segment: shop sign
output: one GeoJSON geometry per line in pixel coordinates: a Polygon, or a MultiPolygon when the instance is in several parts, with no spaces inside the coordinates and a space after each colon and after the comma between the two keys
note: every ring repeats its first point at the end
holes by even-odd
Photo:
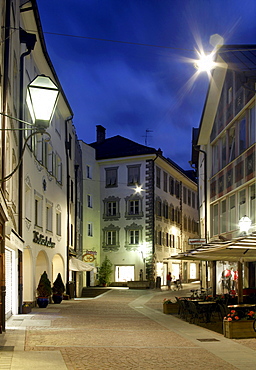
{"type": "Polygon", "coordinates": [[[83,256],[83,261],[86,262],[92,262],[96,259],[97,253],[98,252],[94,251],[87,250],[85,254],[83,256]]]}
{"type": "Polygon", "coordinates": [[[47,237],[47,235],[45,238],[43,234],[39,234],[39,232],[35,231],[33,231],[34,236],[33,241],[33,242],[37,244],[47,246],[45,247],[54,248],[56,243],[52,242],[52,239],[47,237]]]}

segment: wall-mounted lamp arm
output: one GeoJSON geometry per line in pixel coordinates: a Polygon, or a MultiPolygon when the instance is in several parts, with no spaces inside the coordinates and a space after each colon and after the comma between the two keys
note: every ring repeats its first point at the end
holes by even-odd
{"type": "MultiPolygon", "coordinates": [[[[26,121],[22,120],[19,119],[11,116],[2,112],[0,112],[0,116],[1,115],[5,116],[11,119],[13,119],[19,122],[24,123],[31,126],[35,126],[35,125],[26,121]]],[[[3,128],[5,129],[0,129],[1,130],[5,131],[8,130],[29,130],[27,129],[31,130],[31,128],[23,128],[25,129],[17,128],[16,129],[10,128],[11,129],[3,128]]]]}
{"type": "Polygon", "coordinates": [[[49,138],[51,137],[49,133],[45,131],[39,130],[37,130],[29,135],[26,139],[24,143],[24,144],[19,161],[17,165],[12,172],[8,175],[1,179],[0,178],[0,183],[7,181],[11,178],[18,169],[20,166],[22,162],[26,147],[26,146],[28,142],[31,138],[32,137],[38,134],[42,134],[41,135],[45,134],[49,136],[49,138]]]}

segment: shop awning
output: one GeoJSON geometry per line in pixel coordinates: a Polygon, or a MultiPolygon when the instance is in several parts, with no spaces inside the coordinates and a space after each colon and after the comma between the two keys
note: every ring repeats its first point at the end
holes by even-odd
{"type": "Polygon", "coordinates": [[[96,268],[93,266],[78,259],[74,257],[71,257],[69,261],[69,269],[73,271],[92,271],[96,272],[96,268]]]}
{"type": "Polygon", "coordinates": [[[252,234],[239,237],[232,240],[219,241],[215,241],[200,246],[200,247],[186,251],[170,257],[173,259],[187,260],[222,261],[220,260],[247,262],[256,261],[256,234],[254,231],[252,234]]]}

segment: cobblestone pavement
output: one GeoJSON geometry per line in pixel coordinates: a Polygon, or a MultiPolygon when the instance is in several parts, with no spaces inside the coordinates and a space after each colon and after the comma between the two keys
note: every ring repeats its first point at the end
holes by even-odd
{"type": "Polygon", "coordinates": [[[32,314],[12,317],[8,322],[6,334],[4,334],[5,342],[0,354],[0,369],[55,369],[81,370],[86,369],[182,369],[223,369],[227,370],[248,368],[256,369],[249,360],[255,355],[256,360],[256,340],[228,340],[221,335],[184,322],[174,317],[162,314],[162,304],[163,298],[174,297],[175,292],[164,291],[113,289],[94,299],[72,300],[64,301],[59,305],[50,304],[46,309],[34,308],[32,314]],[[231,358],[236,354],[240,357],[240,363],[231,358]],[[36,366],[32,357],[37,358],[41,367],[36,366]],[[4,350],[12,343],[15,350],[4,350]],[[17,341],[17,335],[21,335],[19,345],[17,341]]]}

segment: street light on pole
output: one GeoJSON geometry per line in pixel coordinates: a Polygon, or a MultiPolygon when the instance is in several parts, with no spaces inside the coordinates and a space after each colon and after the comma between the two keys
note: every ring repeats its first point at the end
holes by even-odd
{"type": "Polygon", "coordinates": [[[4,182],[9,180],[19,168],[22,162],[26,147],[26,145],[31,138],[32,137],[38,134],[46,134],[50,137],[49,133],[45,131],[49,126],[55,110],[59,94],[59,89],[49,77],[44,75],[38,75],[35,79],[31,81],[27,88],[27,95],[26,99],[29,110],[33,123],[26,122],[6,114],[0,112],[1,115],[6,116],[17,121],[24,123],[30,126],[29,128],[16,128],[18,129],[11,128],[9,129],[5,128],[0,130],[7,131],[7,130],[11,131],[20,130],[18,131],[27,130],[34,130],[26,139],[23,146],[19,160],[17,165],[10,174],[0,179],[0,182],[4,182]]]}

